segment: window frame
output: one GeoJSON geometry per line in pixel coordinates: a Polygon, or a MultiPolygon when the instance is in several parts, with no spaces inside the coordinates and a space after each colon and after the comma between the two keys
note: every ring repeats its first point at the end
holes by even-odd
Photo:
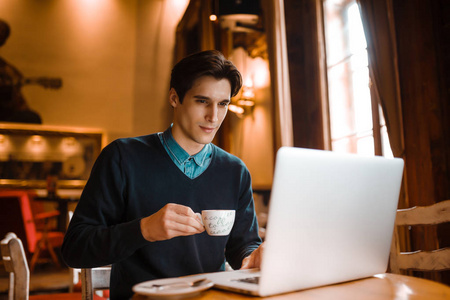
{"type": "MultiPolygon", "coordinates": [[[[335,151],[332,143],[339,139],[349,139],[350,148],[345,152],[358,153],[357,149],[358,133],[356,130],[349,134],[341,136],[337,139],[333,139],[332,132],[333,123],[331,119],[330,86],[330,80],[329,73],[330,67],[334,67],[339,64],[343,64],[349,61],[353,54],[348,51],[345,56],[336,63],[331,66],[328,65],[327,56],[327,37],[326,10],[325,6],[327,0],[320,0],[322,15],[320,22],[323,29],[322,36],[321,38],[324,46],[324,64],[325,80],[323,80],[323,85],[327,92],[326,103],[324,107],[324,118],[329,127],[329,134],[325,135],[325,144],[329,145],[331,151],[335,151]]],[[[373,154],[376,156],[391,156],[393,153],[385,153],[383,145],[383,127],[386,127],[378,95],[373,87],[369,71],[368,79],[372,121],[371,135],[363,135],[366,136],[371,136],[373,139],[373,154]]],[[[353,107],[354,100],[353,96],[349,96],[346,100],[347,107],[352,107],[351,110],[347,109],[347,114],[353,118],[347,121],[354,123],[354,117],[355,113],[353,107]]],[[[352,78],[353,72],[346,67],[347,71],[347,94],[353,93],[352,78]]],[[[353,4],[358,5],[356,0],[343,0],[342,3],[343,11],[349,8],[353,4]]],[[[349,39],[344,37],[343,43],[348,43],[349,39]]],[[[368,62],[368,68],[370,68],[370,62],[368,62]]]]}

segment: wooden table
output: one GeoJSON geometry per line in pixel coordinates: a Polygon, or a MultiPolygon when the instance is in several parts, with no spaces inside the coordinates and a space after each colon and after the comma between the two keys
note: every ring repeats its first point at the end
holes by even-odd
{"type": "MultiPolygon", "coordinates": [[[[446,285],[429,280],[413,277],[386,273],[373,276],[369,278],[333,285],[268,297],[261,298],[213,289],[208,290],[195,297],[188,299],[214,300],[257,299],[286,300],[349,300],[353,299],[364,300],[387,300],[391,299],[400,300],[450,300],[450,287],[446,285]]],[[[145,296],[135,294],[132,299],[137,300],[152,299],[145,296]]]]}

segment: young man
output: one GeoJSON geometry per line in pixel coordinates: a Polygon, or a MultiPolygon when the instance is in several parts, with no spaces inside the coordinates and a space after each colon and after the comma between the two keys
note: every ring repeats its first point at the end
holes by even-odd
{"type": "Polygon", "coordinates": [[[226,115],[230,97],[236,95],[242,84],[241,75],[234,65],[218,51],[205,51],[184,58],[172,70],[169,102],[173,109],[173,125],[164,132],[140,137],[116,140],[106,147],[97,159],[70,224],[62,248],[63,257],[69,266],[76,268],[89,268],[112,264],[111,285],[111,299],[124,299],[132,297],[132,285],[148,280],[224,270],[225,260],[235,269],[258,267],[262,250],[253,203],[250,174],[242,161],[212,144],[210,144],[226,115]],[[195,213],[207,209],[236,209],[235,223],[229,236],[218,237],[208,236],[195,213]]]}

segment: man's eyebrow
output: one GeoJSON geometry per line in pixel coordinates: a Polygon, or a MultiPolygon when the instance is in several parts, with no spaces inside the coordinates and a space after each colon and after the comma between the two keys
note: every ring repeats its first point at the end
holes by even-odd
{"type": "MultiPolygon", "coordinates": [[[[193,97],[197,99],[210,100],[212,99],[206,96],[200,95],[194,95],[193,97]]],[[[229,103],[232,101],[229,99],[224,99],[218,102],[225,102],[229,103]]]]}
{"type": "Polygon", "coordinates": [[[211,99],[209,97],[201,95],[194,95],[194,98],[203,99],[211,99]]]}

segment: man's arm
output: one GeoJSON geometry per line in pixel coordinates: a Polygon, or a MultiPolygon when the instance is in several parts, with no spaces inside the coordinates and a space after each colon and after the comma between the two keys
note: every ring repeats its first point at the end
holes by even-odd
{"type": "Polygon", "coordinates": [[[140,220],[126,220],[125,215],[127,204],[125,191],[126,187],[126,181],[122,166],[122,159],[117,144],[113,143],[104,148],[94,164],[90,177],[84,189],[66,233],[62,247],[62,255],[66,263],[71,267],[88,268],[111,264],[130,255],[148,242],[142,236],[140,229],[140,220]]]}
{"type": "Polygon", "coordinates": [[[247,168],[244,166],[241,175],[241,191],[239,199],[239,207],[236,213],[235,223],[226,248],[226,258],[233,269],[239,269],[242,265],[243,260],[254,252],[262,242],[259,236],[259,230],[255,212],[251,184],[251,178],[247,168]]]}
{"type": "Polygon", "coordinates": [[[189,207],[173,204],[168,204],[152,215],[141,218],[137,217],[131,220],[127,219],[126,212],[131,209],[129,202],[146,201],[146,199],[127,199],[126,190],[126,178],[118,146],[113,143],[104,149],[97,160],[76,209],[66,234],[62,248],[63,258],[70,267],[95,267],[114,263],[130,256],[137,250],[152,241],[167,239],[181,235],[188,235],[203,232],[203,228],[196,216],[189,207]]]}

